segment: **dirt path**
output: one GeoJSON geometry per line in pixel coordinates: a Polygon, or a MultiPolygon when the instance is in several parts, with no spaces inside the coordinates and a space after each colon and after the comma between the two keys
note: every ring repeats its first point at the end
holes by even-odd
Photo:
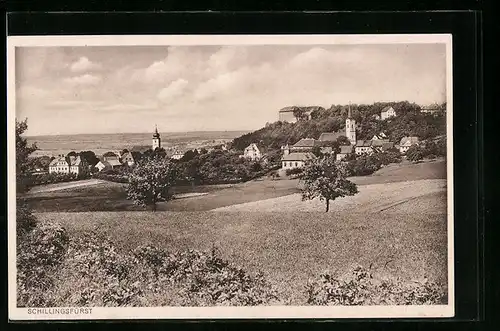
{"type": "Polygon", "coordinates": [[[91,179],[87,180],[83,180],[70,182],[51,184],[37,186],[32,188],[29,192],[29,194],[37,193],[52,192],[56,191],[69,189],[73,188],[89,186],[102,184],[107,182],[102,180],[96,179],[91,179]]]}

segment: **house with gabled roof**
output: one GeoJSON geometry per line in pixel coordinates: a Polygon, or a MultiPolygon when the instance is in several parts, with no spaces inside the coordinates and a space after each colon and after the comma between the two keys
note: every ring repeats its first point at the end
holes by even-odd
{"type": "Polygon", "coordinates": [[[282,169],[289,169],[300,168],[304,166],[308,160],[310,160],[315,158],[317,157],[313,154],[309,152],[295,152],[283,156],[281,161],[282,163],[282,169]]]}
{"type": "Polygon", "coordinates": [[[372,140],[357,140],[355,146],[355,153],[358,155],[369,154],[373,153],[372,140]]]}
{"type": "Polygon", "coordinates": [[[244,149],[243,155],[240,156],[240,157],[249,159],[254,161],[258,161],[261,160],[263,155],[261,151],[256,143],[252,143],[244,149]]]}
{"type": "Polygon", "coordinates": [[[353,153],[354,146],[352,145],[342,145],[344,146],[340,146],[340,152],[336,154],[336,160],[339,161],[346,158],[349,155],[353,153]]]}
{"type": "Polygon", "coordinates": [[[387,106],[382,109],[380,117],[382,121],[383,120],[387,119],[391,117],[395,117],[397,115],[396,112],[392,106],[387,106]]]}
{"type": "Polygon", "coordinates": [[[419,143],[419,138],[415,136],[407,136],[402,138],[399,144],[399,149],[402,154],[407,152],[409,148],[413,145],[418,145],[419,143]]]}
{"type": "Polygon", "coordinates": [[[70,174],[70,173],[78,175],[82,173],[85,169],[85,167],[88,167],[78,154],[78,156],[73,156],[65,157],[64,155],[60,155],[49,163],[49,173],[53,173],[70,174]]]}
{"type": "Polygon", "coordinates": [[[316,146],[317,146],[316,140],[312,138],[302,138],[296,143],[290,147],[290,152],[310,152],[316,146]]]}

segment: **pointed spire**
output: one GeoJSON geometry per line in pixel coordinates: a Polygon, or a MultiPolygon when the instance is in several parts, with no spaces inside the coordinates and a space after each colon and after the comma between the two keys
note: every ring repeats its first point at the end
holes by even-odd
{"type": "Polygon", "coordinates": [[[158,134],[157,124],[155,124],[155,133],[158,134]]]}
{"type": "Polygon", "coordinates": [[[349,101],[348,112],[348,118],[351,118],[352,117],[351,108],[351,101],[349,101]]]}

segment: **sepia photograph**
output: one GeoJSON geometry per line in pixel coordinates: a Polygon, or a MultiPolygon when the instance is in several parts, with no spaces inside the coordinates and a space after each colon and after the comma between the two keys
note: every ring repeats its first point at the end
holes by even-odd
{"type": "Polygon", "coordinates": [[[8,37],[9,316],[12,320],[169,318],[186,319],[215,318],[321,318],[450,317],[454,316],[453,243],[453,179],[452,148],[451,35],[416,35],[78,36],[8,37]]]}

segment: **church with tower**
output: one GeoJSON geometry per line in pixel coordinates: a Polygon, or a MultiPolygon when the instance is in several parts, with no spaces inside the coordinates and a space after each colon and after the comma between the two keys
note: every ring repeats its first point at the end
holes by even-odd
{"type": "Polygon", "coordinates": [[[356,144],[356,123],[355,119],[352,118],[351,109],[350,105],[349,104],[348,112],[348,116],[346,120],[345,131],[345,135],[349,140],[352,146],[356,144]]]}
{"type": "Polygon", "coordinates": [[[161,138],[157,128],[157,126],[155,126],[155,131],[152,137],[152,148],[153,152],[156,148],[161,148],[161,138]]]}

